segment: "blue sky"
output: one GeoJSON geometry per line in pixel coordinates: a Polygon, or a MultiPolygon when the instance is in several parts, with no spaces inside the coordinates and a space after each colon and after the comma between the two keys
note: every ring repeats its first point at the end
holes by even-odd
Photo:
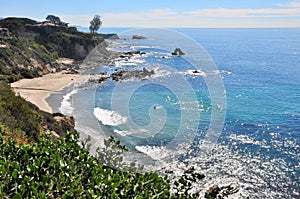
{"type": "Polygon", "coordinates": [[[31,0],[0,0],[0,17],[16,16],[21,17],[27,17],[42,21],[48,14],[53,14],[59,16],[63,21],[71,23],[73,25],[88,26],[90,21],[96,13],[102,17],[103,23],[103,27],[238,27],[242,28],[253,27],[300,27],[300,0],[296,1],[280,0],[245,0],[241,1],[233,0],[136,0],[105,0],[71,0],[53,0],[49,1],[31,0]]]}

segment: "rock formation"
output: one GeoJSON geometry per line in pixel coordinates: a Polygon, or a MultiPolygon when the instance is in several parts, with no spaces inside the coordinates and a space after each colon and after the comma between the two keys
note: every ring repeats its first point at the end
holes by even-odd
{"type": "Polygon", "coordinates": [[[132,39],[148,39],[146,37],[138,35],[134,35],[133,34],[132,39]]]}
{"type": "Polygon", "coordinates": [[[185,55],[185,54],[180,48],[176,48],[174,51],[173,53],[172,51],[172,55],[179,56],[185,55]]]}

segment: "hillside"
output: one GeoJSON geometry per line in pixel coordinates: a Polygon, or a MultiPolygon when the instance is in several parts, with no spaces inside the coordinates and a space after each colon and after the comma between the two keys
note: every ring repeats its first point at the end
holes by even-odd
{"type": "Polygon", "coordinates": [[[91,50],[110,35],[93,34],[81,32],[74,27],[70,27],[65,23],[57,25],[49,22],[39,22],[25,18],[13,18],[11,17],[0,20],[0,28],[9,30],[7,34],[1,32],[0,37],[0,80],[4,80],[6,82],[13,82],[23,78],[31,78],[41,76],[55,71],[56,72],[66,68],[66,66],[56,61],[61,57],[73,59],[79,61],[83,60],[91,50]]]}
{"type": "Polygon", "coordinates": [[[34,105],[17,96],[7,83],[13,82],[23,78],[32,78],[53,72],[57,72],[61,70],[67,70],[74,71],[75,65],[67,65],[61,62],[59,58],[68,58],[73,59],[78,63],[97,45],[104,40],[105,35],[85,33],[78,31],[73,27],[69,27],[65,22],[58,25],[47,22],[40,22],[25,18],[17,18],[11,17],[0,20],[0,102],[0,122],[1,134],[7,139],[12,139],[21,142],[36,142],[44,132],[49,130],[56,132],[56,135],[62,136],[68,131],[74,131],[74,119],[58,114],[51,114],[41,111],[34,105]]]}

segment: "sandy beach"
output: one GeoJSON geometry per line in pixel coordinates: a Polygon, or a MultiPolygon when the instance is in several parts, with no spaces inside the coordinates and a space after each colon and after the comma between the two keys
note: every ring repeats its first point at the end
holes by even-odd
{"type": "Polygon", "coordinates": [[[53,94],[58,93],[56,94],[62,93],[63,88],[70,86],[72,83],[81,82],[87,81],[89,77],[75,74],[53,73],[55,74],[48,74],[41,77],[36,78],[32,79],[23,79],[18,81],[11,84],[11,86],[15,91],[19,95],[28,101],[29,101],[37,106],[42,110],[51,113],[53,113],[52,109],[46,101],[46,98],[53,94]]]}

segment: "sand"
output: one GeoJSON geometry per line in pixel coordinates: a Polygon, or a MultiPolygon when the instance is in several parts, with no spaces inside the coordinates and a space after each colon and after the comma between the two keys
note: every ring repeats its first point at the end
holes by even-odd
{"type": "Polygon", "coordinates": [[[15,91],[19,95],[28,101],[34,104],[44,111],[51,113],[53,113],[52,109],[46,101],[46,98],[53,94],[58,93],[62,93],[63,88],[67,87],[76,82],[83,82],[88,80],[88,76],[77,75],[71,74],[55,73],[53,74],[48,74],[38,78],[30,79],[23,79],[18,81],[11,84],[11,86],[15,91]]]}

